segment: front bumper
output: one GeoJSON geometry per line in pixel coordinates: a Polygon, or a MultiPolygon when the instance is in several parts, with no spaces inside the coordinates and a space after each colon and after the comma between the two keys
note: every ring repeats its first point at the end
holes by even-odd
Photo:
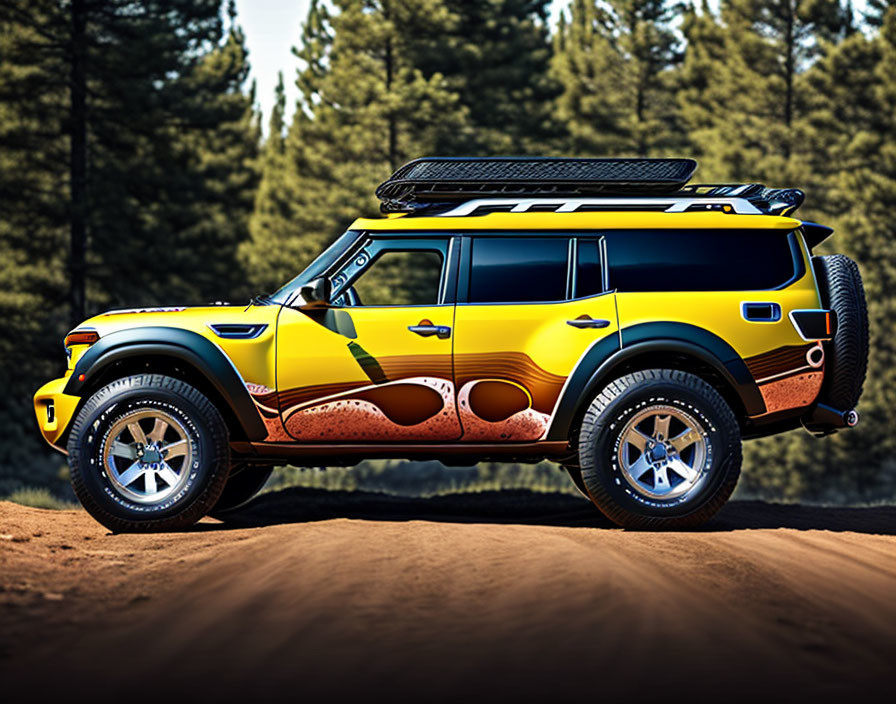
{"type": "Polygon", "coordinates": [[[68,381],[67,376],[49,382],[41,387],[34,396],[34,408],[39,428],[43,436],[50,445],[61,452],[66,453],[65,447],[60,444],[60,440],[68,428],[76,411],[81,398],[63,393],[63,389],[68,381]]]}

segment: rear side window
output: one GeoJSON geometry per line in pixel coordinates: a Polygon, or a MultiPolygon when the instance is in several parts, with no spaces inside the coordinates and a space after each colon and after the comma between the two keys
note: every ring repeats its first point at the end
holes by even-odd
{"type": "Polygon", "coordinates": [[[544,238],[525,236],[517,238],[474,238],[472,244],[472,263],[470,275],[469,303],[514,303],[560,301],[566,298],[569,239],[564,237],[544,238]]]}
{"type": "Polygon", "coordinates": [[[605,233],[609,266],[609,287],[621,291],[687,291],[762,290],[780,287],[801,273],[802,263],[797,242],[792,233],[770,230],[659,230],[655,231],[619,231],[605,233]]]}
{"type": "Polygon", "coordinates": [[[595,239],[579,239],[577,245],[576,272],[574,298],[581,298],[591,296],[602,292],[602,279],[600,249],[600,242],[595,239]]]}

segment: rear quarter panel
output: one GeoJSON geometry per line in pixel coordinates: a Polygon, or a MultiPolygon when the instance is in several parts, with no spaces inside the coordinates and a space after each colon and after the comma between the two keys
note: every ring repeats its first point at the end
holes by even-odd
{"type": "Polygon", "coordinates": [[[808,252],[801,239],[800,246],[806,274],[784,289],[755,291],[639,292],[617,293],[617,300],[620,328],[662,321],[687,323],[709,331],[726,341],[745,361],[761,392],[769,413],[810,405],[818,395],[823,375],[823,367],[813,367],[808,364],[805,354],[818,343],[804,341],[788,317],[792,310],[820,308],[821,304],[808,252]],[[745,320],[742,314],[743,302],[772,302],[780,305],[782,312],[781,319],[774,322],[755,322],[745,320]]]}

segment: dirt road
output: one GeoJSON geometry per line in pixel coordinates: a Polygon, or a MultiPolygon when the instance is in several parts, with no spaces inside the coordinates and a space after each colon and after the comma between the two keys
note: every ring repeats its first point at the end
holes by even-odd
{"type": "Polygon", "coordinates": [[[49,512],[0,502],[0,696],[6,701],[205,701],[366,700],[479,701],[482,697],[511,701],[628,700],[821,701],[891,700],[896,662],[896,508],[829,509],[732,502],[706,530],[687,533],[634,533],[616,529],[597,519],[588,505],[574,497],[512,493],[469,495],[427,500],[291,490],[260,498],[241,513],[236,528],[208,520],[187,533],[145,536],[111,535],[82,511],[49,512]]]}

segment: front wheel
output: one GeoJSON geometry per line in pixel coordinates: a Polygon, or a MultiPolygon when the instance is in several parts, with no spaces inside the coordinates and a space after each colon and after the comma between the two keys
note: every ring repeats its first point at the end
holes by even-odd
{"type": "Polygon", "coordinates": [[[578,446],[583,481],[592,500],[607,517],[624,528],[671,529],[696,527],[711,518],[729,498],[738,480],[741,463],[741,437],[736,417],[718,391],[698,377],[682,371],[658,369],[635,372],[619,378],[607,386],[592,402],[583,419],[578,446]]]}
{"type": "Polygon", "coordinates": [[[229,465],[228,431],[220,413],[204,395],[183,381],[162,375],[144,374],[116,380],[93,395],[77,415],[67,444],[73,489],[86,510],[97,520],[114,532],[146,532],[183,529],[195,523],[215,505],[227,480],[229,465]]]}

